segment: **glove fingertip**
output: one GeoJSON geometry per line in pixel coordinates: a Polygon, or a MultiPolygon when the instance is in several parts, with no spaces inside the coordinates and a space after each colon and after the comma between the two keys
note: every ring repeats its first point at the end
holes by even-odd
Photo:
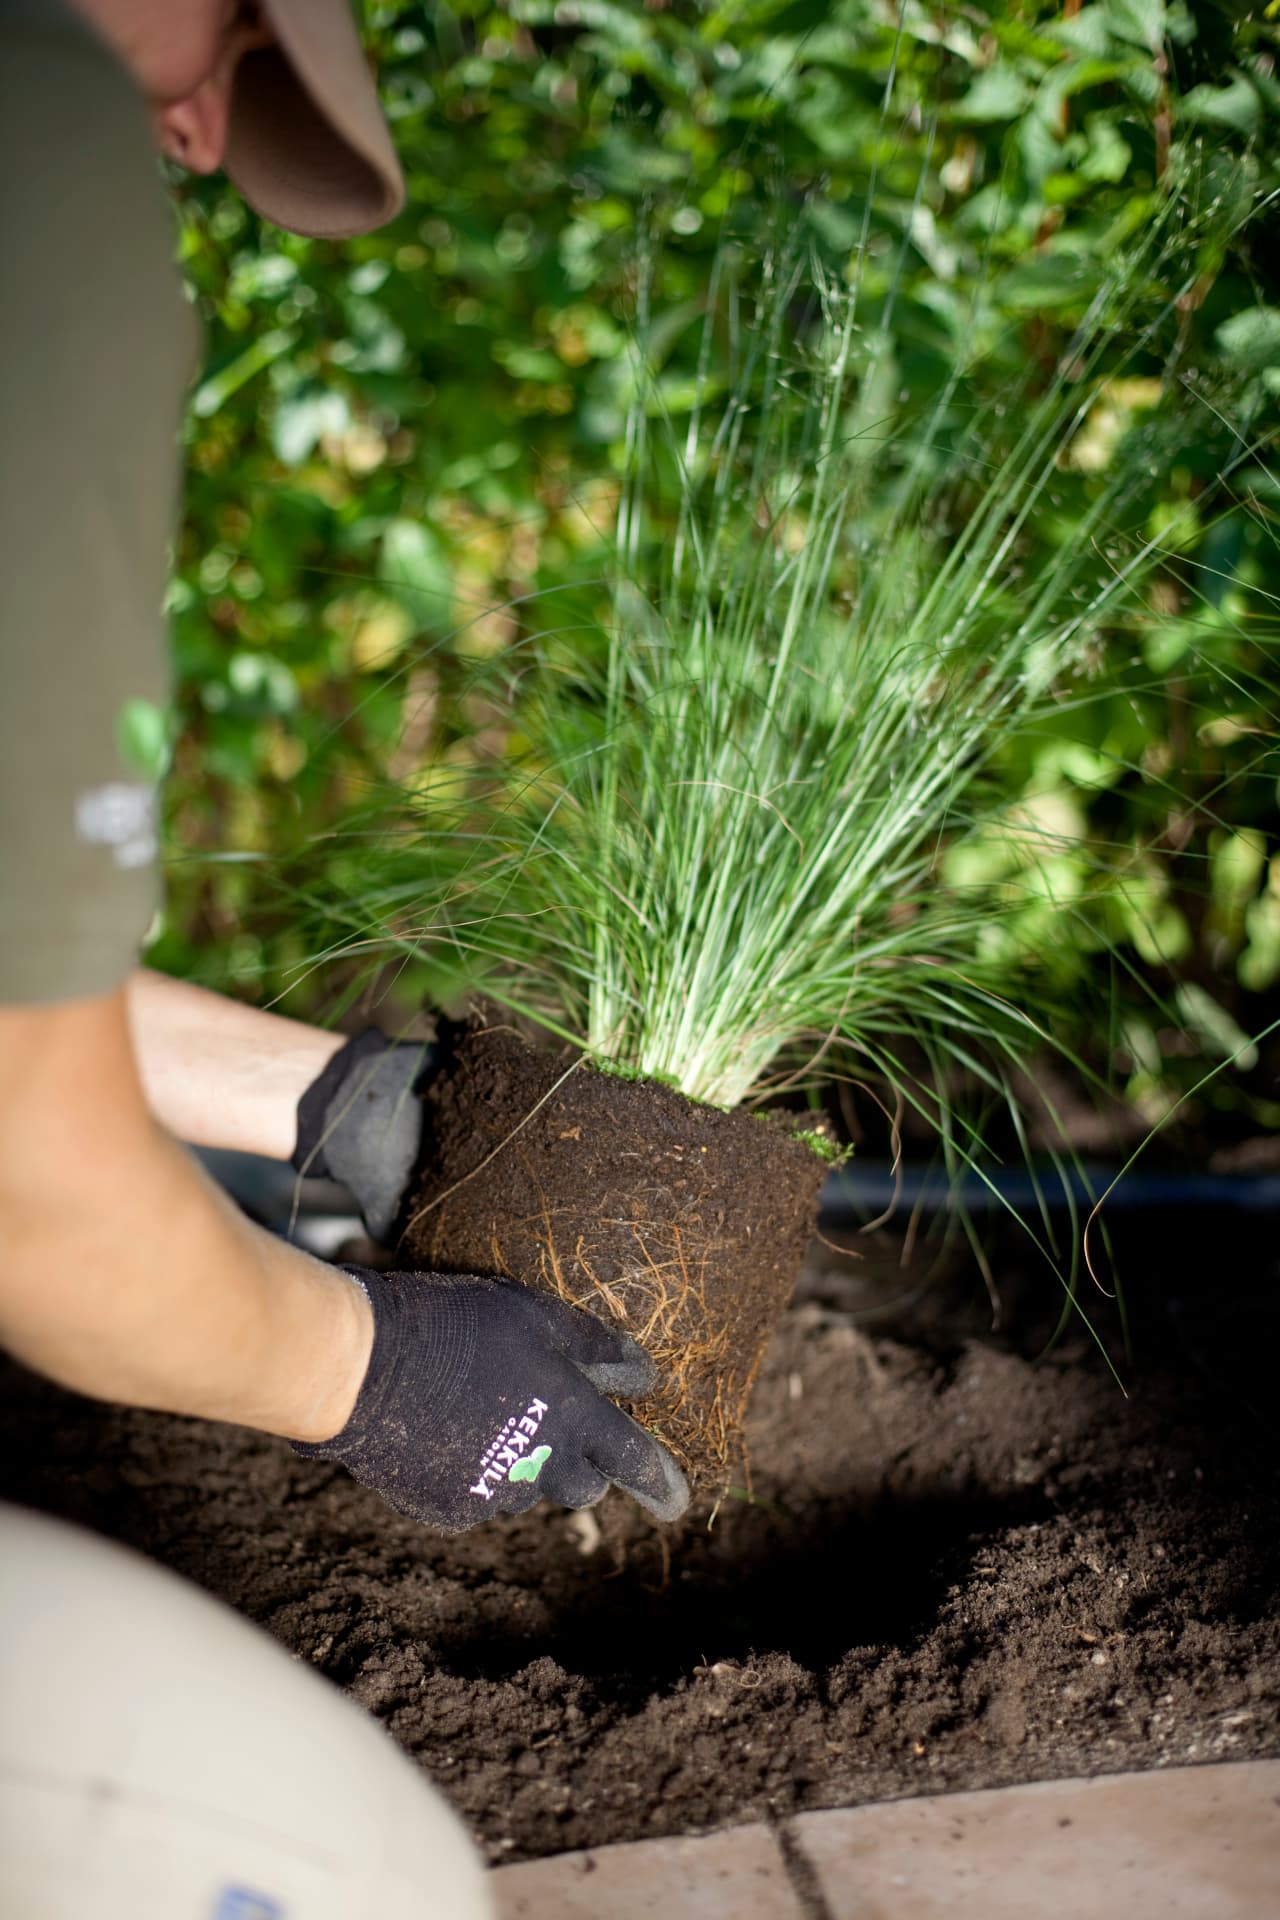
{"type": "Polygon", "coordinates": [[[595,1437],[590,1456],[592,1463],[618,1487],[645,1508],[655,1518],[666,1523],[678,1520],[689,1508],[692,1495],[690,1484],[676,1460],[656,1436],[619,1408],[609,1407],[606,1420],[595,1437]]]}
{"type": "Polygon", "coordinates": [[[536,1326],[581,1373],[598,1386],[597,1376],[607,1369],[629,1369],[636,1383],[603,1390],[630,1393],[644,1392],[651,1385],[654,1375],[653,1364],[639,1343],[614,1322],[602,1318],[585,1307],[575,1305],[564,1299],[509,1282],[521,1301],[522,1309],[536,1326]]]}
{"type": "Polygon", "coordinates": [[[641,1398],[652,1389],[657,1375],[656,1365],[648,1354],[630,1336],[622,1335],[617,1338],[623,1356],[616,1360],[591,1362],[574,1361],[576,1368],[597,1390],[611,1398],[641,1398]]]}
{"type": "Polygon", "coordinates": [[[665,1483],[662,1489],[625,1487],[624,1491],[629,1493],[655,1518],[667,1524],[681,1518],[688,1509],[692,1498],[692,1491],[685,1475],[674,1459],[663,1449],[661,1453],[661,1467],[665,1483]]]}

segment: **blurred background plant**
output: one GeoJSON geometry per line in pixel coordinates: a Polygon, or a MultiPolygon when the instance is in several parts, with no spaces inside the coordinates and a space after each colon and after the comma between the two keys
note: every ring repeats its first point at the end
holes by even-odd
{"type": "MultiPolygon", "coordinates": [[[[747,232],[783,190],[802,197],[833,261],[854,247],[872,205],[862,323],[892,336],[877,412],[888,434],[940,394],[963,353],[978,400],[1015,388],[1030,364],[1052,368],[1111,260],[1148,222],[1175,141],[1200,144],[1199,192],[1263,204],[1238,243],[1207,246],[1180,312],[1179,377],[1193,382],[1209,356],[1236,369],[1239,428],[1257,449],[1222,486],[1220,436],[1190,433],[1151,477],[1150,530],[1177,529],[1140,621],[1098,637],[1086,701],[1064,687],[1060,713],[997,760],[997,777],[1027,834],[1003,828],[946,879],[1009,885],[1011,909],[994,925],[1079,1029],[1071,1039],[1147,1126],[1214,1064],[1245,1049],[1179,1116],[1231,1144],[1280,1121],[1275,1050],[1244,1046],[1272,1018],[1280,979],[1280,852],[1271,546],[1278,491],[1268,451],[1280,390],[1277,216],[1267,209],[1280,153],[1277,29],[1262,10],[1148,0],[952,10],[885,3],[614,6],[598,0],[423,7],[368,0],[364,20],[409,182],[409,205],[392,228],[345,245],[302,241],[265,227],[217,180],[183,187],[182,258],[207,330],[207,361],[189,410],[187,511],[170,591],[179,677],[168,802],[169,905],[151,963],[316,1018],[343,1004],[352,972],[318,968],[297,904],[341,842],[327,837],[383,779],[448,782],[479,752],[502,754],[504,715],[478,691],[474,664],[543,630],[542,606],[600,578],[615,533],[639,258],[652,237],[650,352],[660,361],[655,404],[677,420],[695,394],[700,315],[726,225],[747,232]]],[[[1164,366],[1117,360],[1031,532],[1049,552],[1086,519],[1123,430],[1156,403],[1164,366]]],[[[410,968],[396,983],[405,1009],[431,984],[410,968]]]]}

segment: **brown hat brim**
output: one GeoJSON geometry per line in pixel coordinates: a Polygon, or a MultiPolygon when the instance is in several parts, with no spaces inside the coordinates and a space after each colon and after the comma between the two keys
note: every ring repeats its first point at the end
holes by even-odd
{"type": "Polygon", "coordinates": [[[251,206],[276,224],[304,235],[337,238],[364,232],[393,218],[405,201],[402,175],[346,0],[263,0],[262,12],[275,34],[274,45],[247,53],[239,62],[233,83],[225,158],[226,170],[251,206]]]}

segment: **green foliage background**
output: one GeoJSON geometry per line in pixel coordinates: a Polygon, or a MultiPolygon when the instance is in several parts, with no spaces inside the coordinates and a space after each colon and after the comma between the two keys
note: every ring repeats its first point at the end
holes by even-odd
{"type": "MultiPolygon", "coordinates": [[[[883,270],[868,281],[868,325],[892,286],[898,408],[923,404],[979,329],[985,379],[997,384],[1029,358],[1051,362],[1108,260],[1148,219],[1173,140],[1200,140],[1202,193],[1267,194],[1277,183],[1280,119],[1276,24],[1260,9],[1133,0],[1060,8],[751,0],[735,5],[527,0],[429,7],[368,0],[365,27],[408,180],[409,205],[391,228],[344,245],[299,240],[262,225],[221,181],[183,186],[182,259],[207,329],[207,361],[189,411],[187,508],[171,596],[178,674],[175,754],[168,787],[169,906],[152,963],[315,1016],[342,985],[308,968],[308,937],[286,892],[305,888],[346,805],[379,774],[433,778],[495,717],[468,708],[467,665],[527,632],[544,595],[599,573],[611,535],[639,259],[651,245],[664,403],[676,414],[689,389],[698,315],[726,222],[744,231],[783,195],[804,196],[833,258],[854,245],[870,197],[883,270]]],[[[1280,971],[1280,882],[1271,544],[1277,489],[1264,456],[1224,498],[1209,434],[1152,479],[1152,526],[1189,498],[1204,503],[1193,553],[1214,589],[1193,604],[1172,577],[1140,634],[1102,649],[1093,670],[1107,697],[1076,704],[1000,771],[1061,848],[1054,898],[1028,903],[1018,937],[1031,965],[1057,970],[1063,1001],[1105,967],[1113,1007],[1103,1066],[1152,1112],[1266,1019],[1280,971]],[[1120,878],[1096,912],[1061,918],[1102,851],[1120,878]]],[[[1278,220],[1265,211],[1238,246],[1207,257],[1183,318],[1182,367],[1213,354],[1235,364],[1251,429],[1266,437],[1280,392],[1278,220]]],[[[1280,1118],[1266,1055],[1216,1084],[1210,1097],[1251,1124],[1280,1118]]],[[[1086,458],[1035,537],[1064,541],[1091,483],[1086,458]]],[[[1124,390],[1089,423],[1097,461],[1138,403],[1124,390]]],[[[1017,867],[1007,841],[991,847],[992,874],[1017,867]]]]}

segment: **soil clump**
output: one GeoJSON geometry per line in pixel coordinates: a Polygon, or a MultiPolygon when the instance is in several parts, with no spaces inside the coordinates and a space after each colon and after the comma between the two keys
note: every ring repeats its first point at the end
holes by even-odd
{"type": "Polygon", "coordinates": [[[1280,1490],[1272,1379],[1280,1314],[1274,1234],[1247,1244],[1221,1220],[1143,1229],[1127,1260],[1139,1353],[1124,1397],[1089,1341],[1075,1333],[1039,1362],[1043,1279],[1020,1292],[1015,1258],[993,1247],[1010,1333],[991,1338],[982,1281],[967,1268],[932,1286],[881,1235],[855,1264],[811,1263],[768,1353],[749,1420],[755,1497],[725,1501],[715,1525],[662,1531],[619,1495],[578,1516],[547,1508],[448,1537],[402,1519],[335,1466],[298,1459],[283,1442],[233,1429],[96,1405],[5,1367],[0,1491],[133,1544],[237,1607],[362,1703],[443,1788],[494,1861],[949,1788],[1280,1753],[1280,1490]]]}
{"type": "Polygon", "coordinates": [[[570,1053],[533,1048],[510,1028],[477,1020],[446,1030],[451,1059],[427,1092],[423,1161],[430,1170],[410,1204],[403,1243],[414,1264],[435,1272],[501,1273],[580,1306],[637,1337],[658,1365],[654,1394],[632,1409],[676,1454],[711,1501],[743,1473],[741,1437],[747,1402],[769,1339],[790,1297],[815,1220],[825,1163],[786,1121],[697,1105],[666,1086],[600,1072],[570,1053]]]}

